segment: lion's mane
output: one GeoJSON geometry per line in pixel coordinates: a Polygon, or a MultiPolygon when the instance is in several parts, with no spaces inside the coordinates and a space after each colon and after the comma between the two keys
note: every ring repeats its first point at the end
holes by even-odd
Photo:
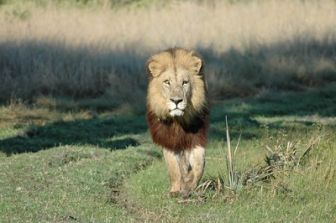
{"type": "MultiPolygon", "coordinates": [[[[186,113],[183,117],[172,118],[167,115],[167,111],[158,87],[156,86],[155,79],[149,75],[149,79],[147,101],[147,121],[152,138],[155,143],[173,151],[178,151],[195,148],[197,146],[205,147],[207,140],[207,132],[209,120],[208,121],[209,115],[207,97],[207,91],[202,68],[200,68],[197,74],[192,75],[192,94],[187,107],[186,113]]],[[[174,48],[165,51],[150,58],[148,64],[153,61],[159,66],[167,68],[168,66],[172,66],[176,67],[176,65],[187,67],[189,70],[193,70],[194,63],[192,59],[194,57],[200,58],[195,53],[179,48],[174,48]]]]}

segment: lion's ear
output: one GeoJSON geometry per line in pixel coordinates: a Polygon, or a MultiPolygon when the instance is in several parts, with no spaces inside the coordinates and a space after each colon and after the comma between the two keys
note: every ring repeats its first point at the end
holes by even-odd
{"type": "Polygon", "coordinates": [[[160,63],[152,59],[151,59],[147,62],[147,66],[148,74],[153,77],[157,77],[158,76],[163,72],[164,68],[160,63]]]}
{"type": "Polygon", "coordinates": [[[193,71],[197,74],[199,74],[200,73],[203,66],[203,62],[201,58],[194,52],[191,53],[192,58],[192,62],[191,66],[193,67],[191,67],[193,71]]]}
{"type": "Polygon", "coordinates": [[[194,69],[197,74],[200,73],[200,72],[202,68],[203,64],[202,60],[198,57],[195,56],[193,57],[195,62],[194,63],[194,69]]]}

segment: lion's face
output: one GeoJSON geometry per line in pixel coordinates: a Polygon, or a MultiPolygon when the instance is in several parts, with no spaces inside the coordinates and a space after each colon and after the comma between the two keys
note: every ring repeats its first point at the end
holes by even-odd
{"type": "Polygon", "coordinates": [[[181,68],[177,68],[175,72],[172,68],[164,71],[158,79],[162,88],[161,92],[163,98],[165,98],[167,108],[171,117],[178,116],[182,116],[184,113],[184,111],[189,103],[191,95],[190,75],[186,69],[181,68]]]}
{"type": "Polygon", "coordinates": [[[148,89],[148,104],[151,110],[154,111],[157,116],[161,118],[174,117],[183,117],[186,113],[190,113],[205,105],[205,88],[203,78],[200,72],[202,66],[202,62],[200,58],[196,56],[193,52],[182,49],[172,49],[155,55],[151,57],[148,63],[148,67],[150,78],[148,89]]]}

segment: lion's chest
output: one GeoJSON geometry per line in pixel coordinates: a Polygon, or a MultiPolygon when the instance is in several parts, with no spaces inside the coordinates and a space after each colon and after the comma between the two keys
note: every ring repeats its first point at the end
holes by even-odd
{"type": "Polygon", "coordinates": [[[179,123],[175,121],[162,121],[157,118],[152,112],[147,112],[147,119],[151,135],[154,142],[155,143],[173,151],[178,151],[182,150],[195,148],[196,146],[200,146],[204,147],[206,143],[207,125],[207,119],[196,118],[191,124],[187,126],[183,126],[179,123]]]}

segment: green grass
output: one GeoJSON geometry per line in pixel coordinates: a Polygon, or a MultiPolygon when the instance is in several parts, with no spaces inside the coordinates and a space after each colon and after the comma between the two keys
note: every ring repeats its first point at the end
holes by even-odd
{"type": "Polygon", "coordinates": [[[19,103],[0,107],[1,128],[0,133],[0,217],[2,222],[248,222],[330,222],[336,218],[335,209],[336,171],[334,165],[336,138],[334,133],[336,129],[336,88],[334,84],[320,89],[313,89],[304,92],[268,93],[251,98],[214,102],[212,106],[210,135],[206,158],[206,168],[202,182],[222,178],[224,190],[217,192],[209,187],[201,198],[195,195],[186,201],[179,198],[168,198],[169,181],[165,165],[161,158],[161,152],[151,143],[143,114],[133,114],[124,110],[108,112],[91,107],[75,108],[50,107],[47,102],[29,106],[19,103]],[[225,139],[225,115],[228,116],[232,145],[235,146],[241,133],[241,140],[235,159],[235,170],[242,176],[265,165],[265,157],[268,153],[266,146],[272,149],[279,145],[285,147],[288,142],[294,142],[298,158],[309,147],[312,139],[318,139],[307,156],[303,157],[299,165],[282,169],[274,173],[275,179],[242,185],[234,192],[224,187],[228,185],[227,173],[225,161],[226,144],[225,139]]]}
{"type": "Polygon", "coordinates": [[[93,111],[66,110],[45,108],[39,105],[29,106],[17,103],[9,106],[1,106],[0,111],[1,128],[0,133],[0,215],[1,222],[68,222],[72,221],[87,222],[120,222],[131,221],[132,217],[127,212],[116,205],[115,197],[124,178],[131,174],[141,170],[160,156],[159,150],[154,150],[146,133],[146,128],[143,116],[119,115],[114,112],[97,114],[93,111]]]}
{"type": "MultiPolygon", "coordinates": [[[[205,195],[206,200],[198,204],[196,199],[189,204],[179,204],[180,199],[169,199],[167,193],[169,186],[167,172],[163,162],[157,162],[149,168],[133,176],[127,181],[125,190],[128,197],[128,202],[132,202],[138,206],[151,211],[152,215],[144,215],[144,219],[157,221],[180,222],[328,222],[336,217],[334,201],[336,197],[333,192],[335,188],[335,176],[330,180],[328,176],[328,168],[332,168],[334,175],[336,169],[332,166],[333,160],[336,155],[334,148],[336,140],[332,130],[324,130],[326,135],[311,156],[308,163],[297,168],[292,172],[279,175],[279,179],[242,188],[234,195],[227,189],[217,195],[215,191],[207,191],[205,195]]],[[[257,139],[248,140],[241,144],[237,157],[238,169],[243,172],[263,162],[265,155],[265,143],[271,139],[262,137],[257,139]]],[[[206,168],[203,181],[227,174],[223,150],[224,144],[218,145],[211,143],[207,149],[206,168]]],[[[306,148],[310,134],[300,132],[286,131],[290,135],[304,141],[298,144],[300,149],[306,148]]]]}
{"type": "Polygon", "coordinates": [[[226,145],[225,140],[225,116],[228,114],[231,136],[234,140],[233,145],[235,145],[241,132],[242,140],[235,158],[236,170],[242,175],[266,164],[264,160],[268,153],[266,147],[274,148],[278,146],[286,147],[288,142],[296,143],[295,148],[299,158],[309,146],[313,139],[318,139],[307,156],[303,158],[298,166],[277,172],[274,180],[242,186],[234,193],[228,189],[218,193],[213,190],[207,190],[201,203],[196,196],[191,199],[189,204],[180,204],[181,199],[169,199],[167,191],[169,187],[168,176],[165,165],[162,161],[158,161],[147,169],[131,176],[125,183],[124,193],[128,198],[128,202],[145,210],[143,217],[144,220],[175,222],[329,222],[336,217],[335,211],[335,174],[334,159],[336,155],[336,138],[334,133],[336,128],[335,115],[335,85],[326,88],[297,93],[269,94],[255,98],[216,103],[213,107],[210,140],[207,150],[205,175],[202,182],[211,179],[224,178],[224,182],[228,187],[228,181],[225,160],[226,145]]]}
{"type": "Polygon", "coordinates": [[[82,222],[119,222],[131,219],[126,213],[115,205],[113,199],[113,189],[120,184],[123,178],[131,173],[139,170],[150,163],[153,158],[147,154],[148,150],[141,148],[131,148],[127,151],[117,151],[112,153],[106,150],[91,146],[63,146],[38,153],[29,153],[1,158],[1,182],[0,180],[1,191],[0,214],[2,222],[65,222],[75,219],[82,222]]]}

